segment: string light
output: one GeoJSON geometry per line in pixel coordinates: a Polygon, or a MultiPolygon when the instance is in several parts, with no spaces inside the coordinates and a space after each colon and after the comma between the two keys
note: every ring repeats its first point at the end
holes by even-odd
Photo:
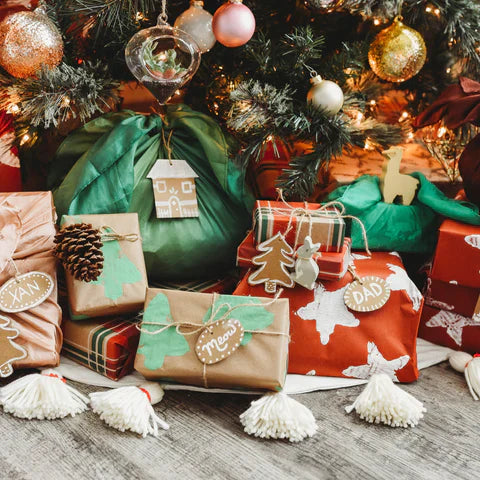
{"type": "Polygon", "coordinates": [[[16,104],[14,104],[10,106],[7,111],[9,112],[7,113],[15,114],[19,112],[20,110],[19,106],[16,104]]]}
{"type": "Polygon", "coordinates": [[[70,105],[71,101],[69,97],[68,96],[64,96],[62,100],[62,107],[66,108],[67,107],[70,105]]]}
{"type": "Polygon", "coordinates": [[[437,137],[440,138],[442,138],[445,134],[447,131],[446,127],[442,126],[443,127],[440,127],[437,133],[437,137]]]}
{"type": "Polygon", "coordinates": [[[377,105],[376,104],[376,102],[374,99],[370,101],[370,105],[373,106],[377,105]]]}
{"type": "Polygon", "coordinates": [[[375,148],[375,147],[370,138],[367,137],[365,141],[364,148],[366,150],[374,150],[375,148]]]}
{"type": "Polygon", "coordinates": [[[375,26],[376,26],[380,25],[381,21],[377,18],[375,18],[373,22],[375,26]]]}
{"type": "Polygon", "coordinates": [[[451,69],[449,66],[446,70],[446,73],[449,74],[451,73],[451,69]]]}
{"type": "Polygon", "coordinates": [[[268,135],[266,139],[266,142],[271,142],[273,141],[273,137],[272,135],[268,135]]]}
{"type": "Polygon", "coordinates": [[[21,146],[28,142],[30,139],[31,138],[29,134],[24,134],[26,135],[23,135],[20,141],[20,144],[21,146]]]}

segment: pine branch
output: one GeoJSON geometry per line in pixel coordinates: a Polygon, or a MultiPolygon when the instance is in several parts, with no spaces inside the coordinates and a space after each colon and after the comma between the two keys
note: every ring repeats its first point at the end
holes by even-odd
{"type": "Polygon", "coordinates": [[[38,78],[18,79],[0,75],[0,85],[7,95],[0,97],[0,109],[9,110],[16,104],[19,109],[19,113],[16,118],[16,122],[46,129],[56,126],[70,118],[79,118],[83,123],[96,114],[111,108],[113,104],[119,101],[117,94],[119,83],[111,79],[102,68],[97,65],[85,64],[76,68],[62,63],[57,69],[44,69],[39,73],[38,78]]]}

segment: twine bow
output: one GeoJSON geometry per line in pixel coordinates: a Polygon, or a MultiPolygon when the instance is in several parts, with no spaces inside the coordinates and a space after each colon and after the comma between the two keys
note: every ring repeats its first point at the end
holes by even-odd
{"type": "Polygon", "coordinates": [[[102,226],[100,230],[101,232],[101,239],[103,242],[116,241],[123,241],[136,242],[140,238],[138,234],[134,233],[125,234],[121,234],[115,231],[113,227],[107,226],[102,226]]]}
{"type": "MultiPolygon", "coordinates": [[[[164,323],[156,322],[144,322],[140,325],[137,324],[137,329],[141,332],[150,335],[156,335],[165,331],[174,326],[177,333],[185,337],[197,334],[206,330],[211,331],[213,324],[228,319],[233,311],[239,308],[262,307],[266,307],[275,303],[282,293],[284,289],[280,289],[273,299],[265,303],[246,303],[233,306],[226,302],[221,304],[214,308],[216,300],[220,294],[214,293],[212,296],[212,303],[210,316],[207,322],[201,324],[184,321],[172,321],[164,323]],[[162,327],[158,329],[151,331],[141,328],[145,325],[157,325],[162,327]],[[220,311],[227,306],[227,310],[218,318],[216,318],[220,311]],[[183,329],[189,329],[185,332],[183,329]]],[[[278,331],[256,330],[248,330],[244,329],[245,333],[285,336],[290,342],[290,334],[278,331]]],[[[203,363],[203,372],[202,376],[205,388],[208,388],[208,384],[206,372],[207,363],[203,363]]],[[[167,317],[168,321],[173,319],[167,317]]]]}
{"type": "Polygon", "coordinates": [[[305,207],[295,207],[291,205],[285,200],[281,189],[277,189],[278,195],[278,199],[290,210],[286,213],[284,209],[272,208],[273,213],[284,216],[289,215],[289,219],[286,230],[284,233],[285,237],[294,227],[294,219],[299,217],[300,221],[297,226],[295,239],[294,250],[297,248],[302,225],[305,220],[308,220],[308,235],[312,236],[313,222],[313,218],[334,218],[351,219],[357,222],[361,229],[366,251],[371,257],[371,253],[368,246],[368,242],[366,230],[362,221],[358,218],[352,215],[345,215],[345,207],[340,201],[333,201],[323,204],[319,208],[314,210],[308,209],[308,203],[304,201],[305,207]]]}

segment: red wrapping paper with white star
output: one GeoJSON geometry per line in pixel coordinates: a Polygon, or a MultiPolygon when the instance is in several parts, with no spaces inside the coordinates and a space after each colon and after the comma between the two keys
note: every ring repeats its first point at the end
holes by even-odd
{"type": "MultiPolygon", "coordinates": [[[[349,272],[341,280],[318,282],[312,292],[300,286],[282,291],[281,298],[288,298],[290,302],[290,336],[288,373],[365,379],[376,373],[384,373],[401,382],[412,382],[418,378],[416,350],[416,341],[423,299],[421,293],[409,278],[398,255],[394,253],[375,252],[370,259],[365,253],[354,254],[354,263],[359,277],[376,276],[385,279],[391,290],[390,298],[381,309],[371,312],[357,312],[347,309],[343,299],[344,291],[353,279],[349,272]]],[[[247,274],[236,289],[234,295],[269,296],[262,285],[249,286],[247,274]]]]}

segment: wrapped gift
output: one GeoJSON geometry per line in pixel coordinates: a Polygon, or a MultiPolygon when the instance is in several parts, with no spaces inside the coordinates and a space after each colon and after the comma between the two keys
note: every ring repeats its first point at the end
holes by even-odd
{"type": "Polygon", "coordinates": [[[113,380],[117,380],[132,372],[140,334],[137,328],[138,319],[134,317],[113,317],[102,319],[94,319],[81,322],[75,322],[68,318],[64,320],[62,327],[64,338],[62,353],[67,357],[113,380]]]}
{"type": "Polygon", "coordinates": [[[453,283],[447,283],[431,278],[427,279],[427,287],[425,293],[425,304],[429,306],[456,313],[468,317],[480,316],[480,288],[467,287],[453,283]]]}
{"type": "MultiPolygon", "coordinates": [[[[100,248],[102,258],[98,267],[98,276],[94,279],[87,279],[75,278],[77,271],[66,268],[66,280],[71,318],[75,320],[85,318],[135,313],[141,310],[144,303],[147,284],[146,272],[137,213],[122,214],[88,215],[62,216],[60,235],[65,227],[83,224],[91,227],[96,232],[101,244],[100,248]]],[[[90,273],[95,269],[90,266],[86,273],[90,273]]],[[[57,253],[62,242],[60,238],[57,248],[57,253]]]]}
{"type": "MultiPolygon", "coordinates": [[[[351,238],[345,238],[343,247],[340,252],[319,252],[314,254],[313,257],[319,267],[319,272],[318,279],[325,280],[339,279],[344,276],[351,261],[351,238]]],[[[254,232],[249,232],[247,236],[242,242],[237,250],[237,267],[249,268],[253,267],[252,259],[259,254],[255,244],[254,232]]]]}
{"type": "Polygon", "coordinates": [[[456,284],[468,287],[476,288],[480,288],[480,227],[466,224],[450,220],[445,220],[440,227],[438,242],[431,274],[431,278],[450,284],[456,284]]]}
{"type": "MultiPolygon", "coordinates": [[[[421,294],[405,272],[401,259],[395,253],[375,252],[370,258],[364,254],[354,254],[354,264],[358,277],[374,276],[384,280],[390,291],[390,296],[382,307],[372,311],[354,311],[346,307],[344,299],[345,291],[354,278],[348,272],[342,280],[318,282],[313,291],[298,286],[283,291],[280,298],[288,298],[290,303],[291,341],[289,348],[289,373],[325,376],[350,377],[365,379],[376,373],[387,373],[394,381],[413,382],[418,376],[416,352],[416,340],[423,298],[421,294]]],[[[248,285],[248,274],[240,283],[234,294],[258,296],[267,296],[262,285],[254,286],[248,285]]]]}
{"type": "Polygon", "coordinates": [[[303,244],[306,236],[311,236],[313,243],[320,243],[320,251],[327,252],[339,252],[343,249],[346,225],[344,220],[336,209],[324,209],[320,204],[298,203],[287,203],[279,201],[267,201],[257,200],[254,212],[255,243],[260,243],[272,237],[279,232],[285,235],[286,241],[294,248],[303,244]]]}
{"type": "Polygon", "coordinates": [[[171,290],[179,290],[191,292],[206,293],[232,293],[238,282],[237,274],[233,272],[229,275],[220,279],[215,279],[199,280],[188,282],[151,282],[150,286],[153,288],[171,290]]]}
{"type": "Polygon", "coordinates": [[[139,345],[134,368],[149,379],[212,387],[278,390],[282,388],[285,380],[288,354],[289,328],[289,315],[288,300],[266,299],[225,295],[195,293],[171,290],[148,289],[139,345]]]}
{"type": "Polygon", "coordinates": [[[480,351],[480,319],[478,316],[474,317],[467,317],[454,312],[441,309],[426,305],[423,309],[419,332],[419,336],[433,343],[445,346],[453,349],[460,350],[475,354],[480,351]]]}
{"type": "Polygon", "coordinates": [[[0,193],[0,304],[1,328],[5,329],[11,341],[10,346],[14,344],[23,351],[12,364],[14,368],[38,368],[58,365],[62,340],[61,323],[61,310],[57,302],[56,260],[53,254],[56,217],[51,192],[24,192],[22,193],[0,193]]]}

